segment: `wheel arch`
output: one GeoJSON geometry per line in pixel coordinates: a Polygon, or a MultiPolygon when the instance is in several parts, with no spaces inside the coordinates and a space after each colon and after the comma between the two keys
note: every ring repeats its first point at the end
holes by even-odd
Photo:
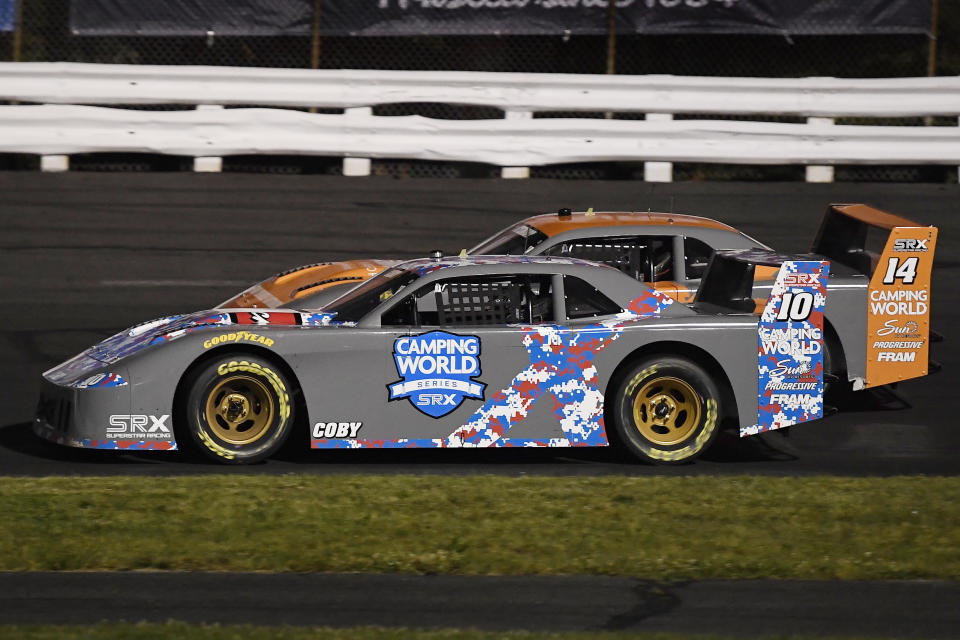
{"type": "Polygon", "coordinates": [[[187,382],[192,374],[208,362],[221,356],[226,353],[236,353],[248,354],[259,357],[272,363],[281,371],[292,387],[291,392],[293,396],[294,414],[293,433],[309,433],[307,409],[301,384],[297,375],[283,357],[267,348],[249,344],[226,344],[211,349],[199,355],[186,367],[177,382],[173,402],[173,417],[174,435],[178,443],[188,441],[189,437],[185,430],[186,426],[185,414],[189,387],[187,382]]]}
{"type": "Polygon", "coordinates": [[[685,357],[705,369],[710,376],[716,381],[721,393],[720,403],[722,409],[721,420],[731,418],[739,424],[738,408],[734,391],[726,372],[717,360],[701,347],[677,341],[663,341],[645,345],[635,350],[622,360],[609,379],[604,391],[604,411],[606,424],[612,415],[615,391],[624,377],[637,361],[651,356],[662,355],[685,357]]]}
{"type": "Polygon", "coordinates": [[[824,347],[825,351],[829,350],[832,358],[836,358],[837,362],[832,362],[832,371],[826,371],[837,376],[846,383],[848,368],[845,351],[841,338],[828,317],[824,313],[824,322],[823,326],[824,334],[824,347]]]}

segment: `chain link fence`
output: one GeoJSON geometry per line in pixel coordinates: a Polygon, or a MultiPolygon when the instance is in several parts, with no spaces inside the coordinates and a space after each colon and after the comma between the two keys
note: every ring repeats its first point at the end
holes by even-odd
{"type": "MultiPolygon", "coordinates": [[[[829,35],[807,36],[742,35],[645,35],[618,33],[615,26],[606,35],[526,36],[463,35],[451,36],[281,36],[209,36],[185,37],[74,35],[70,28],[70,0],[20,0],[18,29],[0,33],[0,60],[88,62],[130,64],[247,66],[340,69],[445,70],[595,74],[653,74],[772,77],[834,76],[839,77],[880,77],[960,74],[960,2],[941,2],[936,40],[923,35],[829,35]]],[[[676,180],[803,180],[802,166],[740,166],[679,164],[674,167],[676,180]]],[[[456,177],[499,177],[499,169],[485,165],[412,161],[374,160],[372,171],[376,175],[456,177]]],[[[226,157],[223,170],[286,173],[339,173],[340,158],[264,157],[226,157]]],[[[956,181],[955,167],[918,167],[837,167],[836,179],[859,181],[956,181]]],[[[643,179],[642,163],[599,163],[583,165],[560,165],[532,168],[531,177],[581,179],[643,179]]],[[[375,115],[416,115],[449,119],[503,117],[497,109],[441,104],[394,104],[375,107],[375,115]]],[[[75,170],[178,170],[188,165],[188,159],[142,157],[131,159],[93,155],[71,160],[75,170]]],[[[0,159],[0,168],[33,168],[35,158],[0,159]]],[[[570,117],[560,111],[536,117],[570,117]]],[[[958,123],[949,120],[933,123],[951,127],[958,123]]],[[[639,118],[637,114],[616,114],[612,117],[639,118]]],[[[576,117],[605,117],[605,114],[580,114],[576,117]]]]}

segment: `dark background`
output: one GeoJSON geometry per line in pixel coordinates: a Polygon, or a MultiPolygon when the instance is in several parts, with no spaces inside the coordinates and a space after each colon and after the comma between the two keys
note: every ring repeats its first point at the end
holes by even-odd
{"type": "Polygon", "coordinates": [[[854,4],[844,0],[615,0],[435,0],[282,0],[71,0],[71,32],[84,35],[204,35],[210,30],[222,35],[310,35],[314,27],[321,35],[573,35],[617,33],[699,34],[703,33],[821,34],[929,33],[932,5],[914,0],[860,0],[854,4]]]}
{"type": "MultiPolygon", "coordinates": [[[[638,34],[621,22],[603,25],[597,35],[564,34],[561,29],[554,35],[489,35],[485,26],[478,23],[474,34],[468,29],[456,36],[312,36],[314,10],[301,11],[290,19],[308,29],[300,36],[219,35],[208,41],[205,32],[189,36],[124,36],[74,35],[70,28],[71,0],[19,0],[22,12],[20,43],[11,32],[0,34],[0,60],[292,67],[575,73],[603,73],[778,77],[826,76],[867,77],[955,75],[960,71],[960,2],[938,0],[934,65],[928,69],[931,35],[916,27],[884,34],[859,35],[871,18],[843,19],[860,12],[864,3],[828,0],[810,4],[829,9],[812,12],[834,20],[824,20],[814,36],[800,23],[787,21],[775,34],[738,33],[703,35],[710,29],[699,24],[685,26],[686,34],[638,34]],[[610,33],[615,36],[613,51],[608,50],[610,33]]],[[[224,23],[247,24],[250,31],[258,29],[256,16],[227,14],[213,16],[224,23]]],[[[256,4],[282,12],[297,4],[288,0],[262,0],[256,4]]],[[[352,5],[360,13],[361,2],[331,2],[332,11],[349,12],[352,5]]],[[[912,0],[917,13],[928,13],[933,0],[912,0]]],[[[324,25],[323,2],[317,27],[324,25]]],[[[775,15],[780,11],[768,8],[761,13],[775,15]]]]}
{"type": "MultiPolygon", "coordinates": [[[[795,25],[779,33],[692,33],[703,25],[692,26],[689,33],[638,33],[615,19],[604,32],[593,34],[491,35],[479,27],[477,34],[396,36],[321,35],[324,2],[319,2],[321,20],[313,21],[316,5],[304,14],[301,0],[257,0],[256,4],[279,11],[296,3],[301,9],[291,21],[309,29],[304,35],[126,36],[73,34],[70,26],[71,6],[70,0],[18,0],[22,13],[20,31],[0,33],[0,61],[76,62],[173,65],[211,65],[337,69],[444,70],[594,74],[661,74],[711,76],[786,77],[826,76],[847,77],[886,77],[960,74],[960,3],[953,0],[912,0],[918,13],[927,13],[927,7],[939,3],[935,32],[865,33],[841,18],[827,23],[821,35],[812,35],[795,25]]],[[[674,180],[803,181],[804,167],[797,165],[736,165],[677,163],[674,167],[674,180]]],[[[482,164],[385,159],[372,161],[372,174],[402,178],[500,178],[500,168],[482,164]]],[[[224,159],[224,172],[340,175],[340,158],[289,156],[237,156],[224,159]]],[[[906,182],[957,183],[957,168],[952,166],[839,166],[835,167],[837,182],[906,182]]],[[[193,159],[158,155],[100,154],[71,156],[72,171],[191,171],[193,159]]],[[[530,176],[536,179],[643,180],[643,163],[591,163],[532,167],[530,176]]],[[[503,118],[501,109],[431,103],[376,105],[373,114],[383,116],[416,114],[441,119],[503,118]]],[[[837,124],[957,126],[957,118],[906,118],[884,119],[842,118],[837,124]]],[[[0,155],[0,170],[38,170],[38,155],[0,155]]],[[[851,3],[846,0],[821,0],[815,3],[791,3],[853,13],[875,3],[851,3]]],[[[228,13],[216,17],[223,22],[257,28],[255,17],[228,13]]],[[[642,119],[643,114],[586,112],[575,117],[642,119]]],[[[798,123],[803,119],[745,115],[724,118],[798,123]]],[[[193,109],[193,105],[140,105],[138,109],[193,109]]],[[[535,118],[572,116],[558,105],[557,111],[536,113],[535,118]]],[[[360,2],[331,2],[332,10],[346,11],[360,2]]],[[[703,118],[695,113],[682,118],[703,118]]]]}

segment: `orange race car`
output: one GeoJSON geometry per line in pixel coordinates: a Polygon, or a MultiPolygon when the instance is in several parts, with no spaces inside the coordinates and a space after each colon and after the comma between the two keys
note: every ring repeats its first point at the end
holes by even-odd
{"type": "MultiPolygon", "coordinates": [[[[516,223],[478,244],[466,253],[473,255],[541,255],[579,258],[608,264],[635,278],[652,284],[654,288],[681,302],[691,302],[713,251],[723,249],[770,249],[763,244],[727,225],[711,219],[687,215],[645,212],[574,212],[561,208],[558,213],[533,216],[516,223]]],[[[292,306],[300,308],[320,308],[353,287],[396,264],[399,260],[362,259],[337,262],[321,262],[286,270],[254,285],[220,305],[221,308],[278,308],[292,306]]]]}

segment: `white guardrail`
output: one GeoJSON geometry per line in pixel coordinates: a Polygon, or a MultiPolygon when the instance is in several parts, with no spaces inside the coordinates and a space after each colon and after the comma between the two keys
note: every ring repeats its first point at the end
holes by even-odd
{"type": "Polygon", "coordinates": [[[65,170],[71,153],[110,152],[146,152],[194,156],[196,170],[219,170],[225,154],[297,154],[344,156],[345,175],[368,175],[370,157],[482,162],[503,166],[503,177],[527,177],[530,166],[572,162],[644,161],[647,180],[671,180],[671,162],[808,165],[808,181],[831,181],[833,164],[960,164],[960,127],[834,125],[834,117],[960,117],[960,77],[868,79],[807,78],[791,79],[294,69],[107,65],[68,63],[0,63],[0,100],[42,104],[0,106],[0,153],[40,153],[46,170],[65,170]],[[444,120],[412,116],[373,116],[373,105],[418,102],[491,106],[505,111],[504,119],[444,120]],[[532,118],[535,111],[646,113],[646,120],[582,118],[532,118]],[[806,124],[709,119],[709,115],[775,115],[807,118],[806,124]],[[197,105],[197,110],[136,110],[85,105],[166,105],[197,105]],[[342,116],[289,110],[290,106],[346,109],[342,116]],[[704,119],[672,120],[673,114],[696,114],[704,119]],[[227,108],[223,105],[259,105],[255,108],[227,108]]]}

